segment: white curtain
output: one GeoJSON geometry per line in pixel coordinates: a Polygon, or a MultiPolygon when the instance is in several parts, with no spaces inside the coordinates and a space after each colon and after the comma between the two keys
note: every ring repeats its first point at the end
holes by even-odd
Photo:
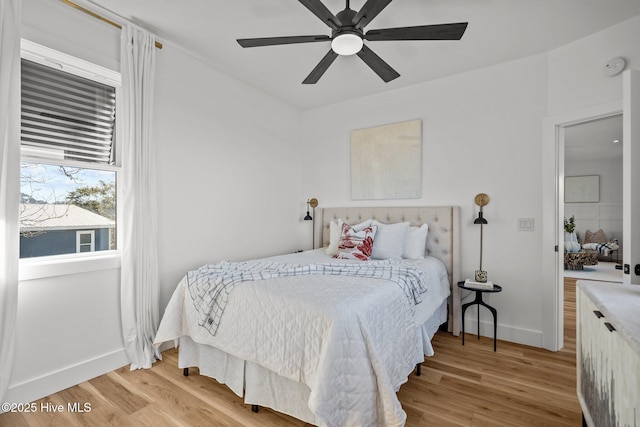
{"type": "Polygon", "coordinates": [[[155,150],[151,136],[155,62],[154,37],[143,30],[126,25],[122,27],[121,50],[122,99],[118,105],[122,145],[123,197],[121,201],[122,205],[123,220],[119,223],[122,228],[121,308],[123,333],[125,348],[131,363],[131,369],[150,368],[154,360],[161,357],[152,344],[158,325],[159,310],[158,303],[157,222],[157,203],[155,183],[155,150]]]}
{"type": "Polygon", "coordinates": [[[20,128],[20,48],[21,0],[1,0],[0,5],[0,401],[5,403],[14,359],[18,282],[19,240],[18,214],[19,198],[20,128]]]}

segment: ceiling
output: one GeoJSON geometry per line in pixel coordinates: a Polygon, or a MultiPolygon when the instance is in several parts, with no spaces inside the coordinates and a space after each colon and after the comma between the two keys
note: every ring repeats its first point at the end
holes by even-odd
{"type": "Polygon", "coordinates": [[[605,118],[586,122],[571,126],[565,128],[565,161],[617,160],[622,162],[623,156],[623,119],[622,115],[618,115],[605,118]]]}
{"type": "MultiPolygon", "coordinates": [[[[316,85],[301,85],[302,81],[330,49],[329,42],[250,48],[241,48],[235,39],[244,38],[325,34],[330,36],[330,29],[298,1],[290,0],[160,0],[84,0],[97,12],[102,7],[155,33],[161,41],[177,45],[198,56],[217,69],[266,92],[297,108],[307,109],[365,96],[548,51],[640,14],[640,2],[635,0],[394,0],[364,30],[457,22],[470,22],[461,41],[366,41],[367,45],[402,76],[386,84],[356,56],[339,57],[316,85]]],[[[335,15],[345,7],[345,0],[322,0],[335,15]]],[[[351,8],[358,11],[366,0],[351,0],[351,8]]]]}

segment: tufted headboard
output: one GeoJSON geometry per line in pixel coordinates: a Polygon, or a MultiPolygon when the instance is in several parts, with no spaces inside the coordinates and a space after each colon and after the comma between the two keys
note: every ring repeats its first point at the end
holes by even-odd
{"type": "Polygon", "coordinates": [[[460,208],[456,206],[418,206],[414,207],[358,207],[322,208],[322,227],[320,247],[328,245],[329,241],[330,222],[340,219],[349,224],[356,224],[369,219],[375,219],[383,223],[410,222],[410,226],[419,226],[425,223],[429,225],[426,246],[426,254],[441,260],[447,268],[451,289],[451,295],[449,299],[449,329],[455,336],[459,335],[461,318],[460,313],[460,296],[457,284],[460,278],[459,230],[460,218],[460,208]]]}

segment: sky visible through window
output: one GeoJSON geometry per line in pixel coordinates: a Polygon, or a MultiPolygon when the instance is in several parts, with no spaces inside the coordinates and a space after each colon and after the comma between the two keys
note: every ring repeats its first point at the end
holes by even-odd
{"type": "Polygon", "coordinates": [[[29,161],[21,161],[21,200],[19,216],[20,228],[20,257],[25,258],[86,252],[110,250],[116,250],[116,172],[85,167],[49,164],[29,161]],[[83,241],[90,233],[92,237],[88,243],[83,241]]]}
{"type": "Polygon", "coordinates": [[[65,203],[70,192],[82,187],[96,187],[102,181],[108,184],[115,182],[115,172],[75,167],[63,167],[41,163],[21,162],[21,196],[22,202],[39,203],[65,203]]]}

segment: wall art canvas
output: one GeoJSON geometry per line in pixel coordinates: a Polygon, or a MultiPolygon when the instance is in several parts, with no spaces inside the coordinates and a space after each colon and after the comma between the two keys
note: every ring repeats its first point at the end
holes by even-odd
{"type": "Polygon", "coordinates": [[[405,199],[422,198],[422,124],[421,119],[402,122],[351,131],[351,199],[356,200],[389,199],[405,199]]]}
{"type": "Polygon", "coordinates": [[[599,175],[591,175],[589,176],[571,176],[565,177],[565,202],[570,203],[598,202],[600,193],[599,184],[599,175]]]}

